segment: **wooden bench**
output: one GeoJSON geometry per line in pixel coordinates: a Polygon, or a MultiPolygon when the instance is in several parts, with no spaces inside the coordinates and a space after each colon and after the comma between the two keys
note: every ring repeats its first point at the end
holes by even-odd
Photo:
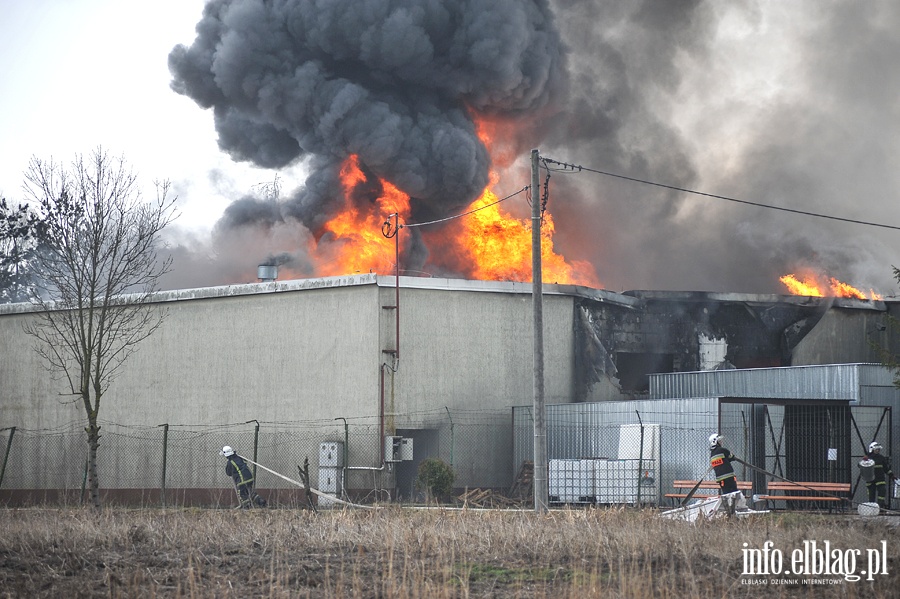
{"type": "MultiPolygon", "coordinates": [[[[674,492],[665,494],[664,497],[675,500],[684,499],[693,488],[697,485],[697,490],[692,497],[704,498],[718,495],[719,489],[719,485],[716,481],[708,480],[701,481],[699,485],[697,480],[675,480],[672,485],[674,489],[685,492],[674,492]]],[[[752,483],[749,481],[737,481],[738,490],[743,491],[748,491],[752,490],[752,483]]]]}
{"type": "Polygon", "coordinates": [[[767,494],[758,496],[757,500],[776,501],[802,501],[825,502],[840,502],[849,501],[849,497],[837,496],[841,494],[849,495],[851,488],[851,483],[805,482],[770,481],[767,485],[767,494]],[[804,492],[811,493],[815,492],[821,494],[798,494],[804,492]]]}

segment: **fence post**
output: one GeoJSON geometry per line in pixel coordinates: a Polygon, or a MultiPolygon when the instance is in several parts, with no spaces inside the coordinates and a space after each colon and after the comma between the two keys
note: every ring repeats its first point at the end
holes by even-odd
{"type": "MultiPolygon", "coordinates": [[[[260,425],[257,420],[252,420],[247,423],[254,422],[255,424],[254,440],[253,451],[253,461],[258,463],[258,442],[260,425]]],[[[257,467],[254,462],[253,469],[253,476],[255,481],[257,473],[257,467]]]]}
{"type": "Polygon", "coordinates": [[[3,461],[2,468],[0,468],[0,487],[2,487],[2,483],[4,478],[6,468],[9,454],[11,450],[11,446],[16,429],[16,427],[10,427],[7,429],[1,429],[4,430],[9,430],[10,432],[5,453],[3,461]]]}
{"type": "Polygon", "coordinates": [[[167,442],[169,427],[167,423],[159,426],[163,427],[163,451],[162,462],[161,485],[161,501],[162,507],[166,507],[166,483],[167,461],[167,442]]]}
{"type": "Polygon", "coordinates": [[[641,508],[641,493],[643,469],[643,454],[644,432],[643,424],[639,412],[635,410],[639,422],[640,430],[639,460],[639,464],[637,486],[637,507],[641,508]]]}
{"type": "Polygon", "coordinates": [[[445,410],[447,411],[449,422],[450,420],[450,433],[451,437],[450,442],[450,465],[452,469],[454,462],[454,441],[455,443],[454,434],[454,424],[448,407],[445,405],[445,410]]]}
{"type": "Polygon", "coordinates": [[[86,455],[84,466],[83,479],[82,479],[80,499],[80,504],[84,505],[84,499],[86,487],[86,483],[88,475],[89,461],[89,457],[90,456],[86,455]]]}
{"type": "Polygon", "coordinates": [[[341,496],[345,498],[347,497],[346,488],[346,473],[349,466],[349,433],[347,419],[342,417],[338,417],[334,420],[343,420],[344,433],[343,456],[341,472],[341,496]]]}

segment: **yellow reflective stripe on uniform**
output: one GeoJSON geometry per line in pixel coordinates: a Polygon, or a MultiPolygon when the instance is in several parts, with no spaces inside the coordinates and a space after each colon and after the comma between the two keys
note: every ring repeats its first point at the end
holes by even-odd
{"type": "Polygon", "coordinates": [[[241,481],[236,484],[239,486],[243,486],[249,483],[253,482],[254,478],[252,475],[248,478],[246,480],[243,475],[242,469],[238,466],[234,460],[229,459],[229,463],[230,463],[237,473],[241,481]]]}

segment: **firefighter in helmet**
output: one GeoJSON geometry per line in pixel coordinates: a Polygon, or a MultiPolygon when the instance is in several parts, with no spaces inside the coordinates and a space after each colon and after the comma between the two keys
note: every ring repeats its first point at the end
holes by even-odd
{"type": "Polygon", "coordinates": [[[710,464],[714,471],[715,479],[719,486],[720,494],[732,493],[738,491],[737,482],[736,477],[731,462],[736,459],[732,452],[722,445],[724,437],[717,432],[709,436],[710,454],[710,464]]]}
{"type": "Polygon", "coordinates": [[[266,503],[264,499],[255,493],[254,486],[254,477],[245,460],[234,451],[232,447],[225,445],[219,453],[226,458],[227,462],[225,471],[227,475],[231,476],[239,495],[241,509],[249,509],[255,503],[261,507],[265,507],[266,503]]]}
{"type": "Polygon", "coordinates": [[[881,454],[882,447],[878,442],[874,441],[869,444],[866,458],[874,462],[873,471],[873,479],[867,483],[868,496],[869,502],[877,502],[879,506],[884,509],[888,509],[887,500],[887,488],[888,484],[893,477],[890,461],[885,456],[881,454]]]}

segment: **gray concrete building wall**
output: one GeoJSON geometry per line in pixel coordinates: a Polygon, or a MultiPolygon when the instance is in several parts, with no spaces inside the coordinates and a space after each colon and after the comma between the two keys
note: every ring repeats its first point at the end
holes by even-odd
{"type": "MultiPolygon", "coordinates": [[[[169,485],[209,487],[221,478],[213,446],[229,443],[249,452],[252,438],[232,426],[254,421],[264,422],[266,464],[289,475],[307,454],[315,468],[317,456],[296,445],[297,433],[279,433],[279,423],[320,422],[311,442],[344,439],[339,417],[350,420],[348,465],[377,468],[380,464],[380,431],[433,431],[435,442],[421,444],[416,463],[437,449],[442,457],[454,454],[460,486],[506,486],[512,479],[511,407],[533,401],[532,301],[530,284],[402,278],[398,311],[393,277],[361,276],[280,282],[161,293],[153,309],[168,311],[164,324],[142,343],[103,398],[100,417],[109,432],[117,426],[232,427],[209,435],[203,447],[186,448],[197,471],[187,471],[181,463],[169,477],[169,485]],[[456,413],[457,422],[456,443],[445,429],[456,413]],[[396,360],[398,315],[400,360],[396,360]]],[[[66,387],[49,376],[21,325],[37,316],[24,306],[0,306],[0,376],[4,382],[0,426],[42,431],[61,429],[76,433],[84,417],[82,405],[58,401],[66,387]]],[[[545,352],[545,395],[547,403],[570,402],[573,358],[573,297],[550,286],[544,299],[545,352]]],[[[143,453],[147,442],[108,437],[101,445],[110,448],[101,466],[103,484],[108,487],[141,487],[139,472],[159,472],[159,451],[143,453]]],[[[362,471],[348,475],[347,486],[371,484],[373,473],[362,471]]],[[[28,478],[32,486],[50,488],[59,475],[28,478]]],[[[30,447],[29,464],[48,459],[38,444],[30,447]]],[[[77,485],[77,467],[64,474],[68,488],[77,485]]],[[[81,455],[80,442],[69,439],[72,448],[54,453],[81,455]]],[[[393,468],[379,474],[379,484],[390,485],[393,468]]]]}
{"type": "MultiPolygon", "coordinates": [[[[489,293],[479,291],[403,288],[401,292],[400,365],[395,380],[399,411],[409,413],[438,409],[448,406],[464,409],[488,409],[529,403],[533,395],[533,334],[532,301],[530,292],[489,293]]],[[[569,402],[571,395],[573,352],[572,332],[573,300],[571,296],[549,294],[544,298],[545,394],[549,403],[569,402]]]]}
{"type": "MultiPolygon", "coordinates": [[[[127,424],[225,424],[252,420],[291,421],[357,413],[361,403],[375,404],[379,368],[378,307],[377,288],[351,279],[349,285],[299,289],[274,284],[205,290],[181,294],[162,294],[166,300],[155,304],[153,309],[169,313],[163,325],[138,347],[101,401],[101,418],[127,424]]],[[[15,314],[0,316],[0,369],[4,383],[3,425],[50,429],[83,417],[83,407],[58,401],[66,390],[63,381],[54,381],[30,347],[35,341],[24,333],[21,326],[34,314],[15,314]]]]}
{"type": "MultiPolygon", "coordinates": [[[[396,373],[388,372],[385,405],[388,427],[400,429],[431,429],[436,418],[445,421],[460,418],[459,411],[467,412],[467,418],[480,417],[483,423],[480,427],[470,422],[466,435],[457,439],[452,450],[459,485],[491,487],[511,485],[517,467],[512,461],[512,406],[532,403],[534,383],[533,354],[533,308],[530,284],[500,283],[485,284],[461,281],[420,280],[411,280],[400,290],[400,360],[396,373]]],[[[545,403],[569,403],[572,395],[574,353],[573,330],[574,298],[551,290],[543,297],[545,403]]],[[[392,288],[382,287],[382,305],[392,305],[394,298],[392,288]]],[[[443,435],[441,453],[448,456],[450,439],[443,435]]]]}

